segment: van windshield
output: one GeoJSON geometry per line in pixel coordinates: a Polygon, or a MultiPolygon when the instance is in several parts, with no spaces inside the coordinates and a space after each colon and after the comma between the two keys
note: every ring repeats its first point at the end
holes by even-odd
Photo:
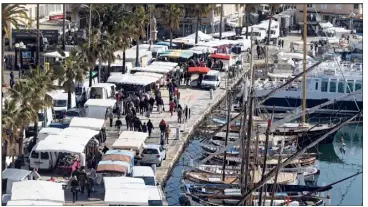
{"type": "Polygon", "coordinates": [[[155,180],[154,177],[134,177],[137,178],[142,178],[144,181],[146,186],[147,185],[152,186],[156,186],[155,180]]]}
{"type": "Polygon", "coordinates": [[[66,107],[67,103],[67,100],[55,100],[53,106],[56,107],[66,107]]]}
{"type": "Polygon", "coordinates": [[[205,75],[203,79],[203,80],[208,81],[217,81],[217,76],[211,75],[205,75]]]}

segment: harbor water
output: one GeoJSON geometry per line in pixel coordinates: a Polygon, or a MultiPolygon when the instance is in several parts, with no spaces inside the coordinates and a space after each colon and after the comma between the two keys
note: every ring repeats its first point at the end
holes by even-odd
{"type": "MultiPolygon", "coordinates": [[[[363,152],[362,154],[363,143],[362,124],[351,124],[345,126],[339,130],[335,137],[333,144],[320,144],[311,151],[322,153],[317,157],[318,161],[316,164],[321,171],[318,181],[318,186],[330,184],[337,181],[354,174],[363,170],[363,152]],[[341,149],[342,143],[341,136],[345,145],[345,154],[341,149]]],[[[182,192],[181,187],[183,171],[190,169],[190,166],[201,158],[203,151],[200,145],[200,138],[196,137],[193,137],[181,157],[175,165],[171,174],[166,183],[164,190],[165,195],[169,205],[179,205],[179,198],[182,192]]],[[[359,175],[347,180],[333,186],[329,193],[331,197],[331,205],[361,205],[363,201],[363,182],[362,174],[359,175]]]]}

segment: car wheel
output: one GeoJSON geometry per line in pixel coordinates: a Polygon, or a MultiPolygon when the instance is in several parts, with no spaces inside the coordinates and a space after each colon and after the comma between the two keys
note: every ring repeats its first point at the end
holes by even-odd
{"type": "Polygon", "coordinates": [[[159,161],[161,162],[157,164],[157,167],[160,167],[162,163],[162,161],[159,161]]]}

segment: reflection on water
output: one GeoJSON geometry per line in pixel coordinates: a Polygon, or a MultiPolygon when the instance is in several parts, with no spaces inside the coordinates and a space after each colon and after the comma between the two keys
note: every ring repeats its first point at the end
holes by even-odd
{"type": "MultiPolygon", "coordinates": [[[[315,149],[312,150],[322,153],[318,157],[318,165],[321,171],[318,181],[318,185],[326,185],[344,178],[363,170],[362,157],[362,125],[358,124],[359,125],[348,125],[339,130],[336,135],[334,144],[320,145],[315,149]],[[341,137],[343,137],[345,145],[345,153],[340,152],[340,148],[342,144],[341,137]]],[[[169,205],[179,205],[180,189],[183,171],[188,170],[192,159],[197,160],[200,158],[203,151],[198,140],[192,140],[186,149],[178,162],[174,166],[172,173],[167,182],[165,188],[165,194],[169,205]]],[[[363,188],[362,183],[362,174],[360,175],[345,181],[334,186],[330,193],[332,205],[359,205],[363,202],[362,197],[363,188]]]]}

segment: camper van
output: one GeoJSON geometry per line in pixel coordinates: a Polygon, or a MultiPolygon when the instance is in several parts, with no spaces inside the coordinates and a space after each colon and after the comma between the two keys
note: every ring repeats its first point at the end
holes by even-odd
{"type": "Polygon", "coordinates": [[[90,99],[114,99],[115,97],[116,88],[115,84],[109,83],[100,83],[93,86],[87,90],[87,98],[90,99]]]}

